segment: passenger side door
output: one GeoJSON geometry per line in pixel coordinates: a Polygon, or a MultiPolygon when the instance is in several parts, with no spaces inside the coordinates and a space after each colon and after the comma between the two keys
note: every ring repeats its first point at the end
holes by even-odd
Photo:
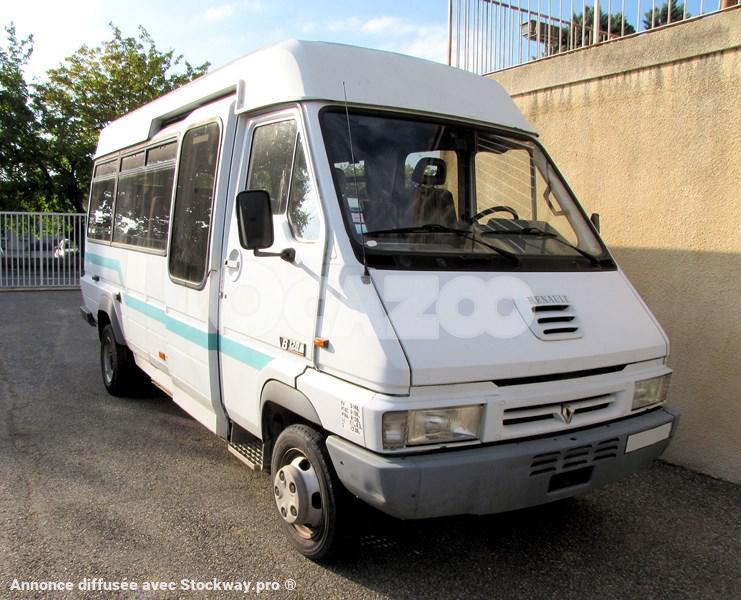
{"type": "Polygon", "coordinates": [[[220,222],[213,222],[219,213],[216,198],[224,193],[229,171],[229,160],[221,160],[223,136],[221,120],[211,121],[188,128],[182,138],[172,213],[170,242],[167,264],[169,278],[165,285],[166,309],[161,316],[167,331],[167,353],[160,356],[171,378],[173,387],[170,391],[174,400],[194,417],[213,431],[221,435],[227,434],[219,386],[216,323],[219,278],[218,271],[211,268],[209,248],[213,245],[217,254],[221,248],[220,222]]]}
{"type": "Polygon", "coordinates": [[[293,386],[296,377],[309,365],[313,364],[314,341],[325,248],[325,231],[316,184],[300,113],[290,109],[267,117],[239,122],[245,138],[240,152],[236,151],[232,172],[237,174],[230,189],[227,209],[219,318],[219,340],[224,405],[230,418],[253,433],[259,434],[260,394],[265,382],[273,378],[293,386]],[[234,197],[243,189],[262,189],[270,193],[273,210],[274,244],[265,252],[278,252],[287,248],[295,249],[295,262],[288,262],[278,257],[258,256],[240,246],[234,197]]]}

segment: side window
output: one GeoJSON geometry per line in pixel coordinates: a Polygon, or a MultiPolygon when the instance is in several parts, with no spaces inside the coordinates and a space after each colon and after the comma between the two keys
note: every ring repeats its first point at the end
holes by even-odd
{"type": "Polygon", "coordinates": [[[137,245],[143,236],[146,227],[143,218],[144,190],[144,172],[120,175],[116,198],[115,224],[113,236],[113,242],[137,245]]]}
{"type": "Polygon", "coordinates": [[[115,186],[116,160],[96,165],[94,174],[89,203],[88,234],[89,239],[109,241],[111,236],[113,201],[115,186]]]}
{"type": "Polygon", "coordinates": [[[214,195],[220,136],[219,124],[211,123],[188,130],[183,138],[172,223],[171,250],[169,256],[169,271],[172,277],[189,283],[200,284],[205,280],[208,256],[208,244],[211,221],[212,205],[214,195]]]}
{"type": "Polygon", "coordinates": [[[149,197],[149,201],[147,206],[148,212],[146,216],[146,246],[152,249],[166,251],[169,224],[171,201],[175,167],[173,163],[170,167],[148,171],[145,180],[145,190],[149,197]]]}
{"type": "Polygon", "coordinates": [[[146,162],[147,166],[154,165],[176,159],[177,147],[177,142],[171,142],[164,144],[147,149],[147,155],[146,162]]]}
{"type": "Polygon", "coordinates": [[[295,159],[292,173],[288,203],[288,219],[295,238],[306,241],[316,241],[319,236],[319,208],[313,183],[310,177],[307,165],[305,152],[300,135],[296,145],[295,159]]]}
{"type": "Polygon", "coordinates": [[[357,234],[367,231],[361,206],[365,206],[368,196],[367,190],[365,161],[356,159],[356,163],[344,162],[333,163],[335,181],[341,197],[346,203],[357,234]]]}
{"type": "Polygon", "coordinates": [[[248,190],[266,190],[270,195],[274,214],[285,212],[289,189],[291,168],[295,146],[297,127],[295,121],[289,120],[257,127],[254,133],[253,138],[247,187],[248,190]]]}
{"type": "Polygon", "coordinates": [[[125,157],[121,159],[121,171],[125,171],[145,166],[144,165],[145,159],[145,151],[141,151],[134,154],[125,157]]]}
{"type": "Polygon", "coordinates": [[[114,242],[157,251],[166,251],[166,245],[175,166],[174,155],[178,142],[172,141],[146,150],[142,150],[122,158],[116,196],[113,238],[114,242]]]}
{"type": "Polygon", "coordinates": [[[116,201],[116,214],[113,241],[160,251],[164,251],[166,247],[172,189],[175,168],[173,163],[166,166],[133,174],[120,176],[116,201]]]}

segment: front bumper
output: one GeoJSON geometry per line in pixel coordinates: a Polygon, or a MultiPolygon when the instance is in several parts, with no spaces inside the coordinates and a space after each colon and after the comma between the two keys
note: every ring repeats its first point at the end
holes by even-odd
{"type": "Polygon", "coordinates": [[[349,491],[369,504],[390,515],[404,519],[427,518],[461,514],[489,514],[527,507],[585,493],[592,489],[629,475],[657,458],[668,445],[678,423],[678,414],[665,408],[659,408],[635,416],[581,430],[523,441],[425,454],[388,457],[372,452],[334,435],[327,437],[327,447],[338,477],[349,491]]]}

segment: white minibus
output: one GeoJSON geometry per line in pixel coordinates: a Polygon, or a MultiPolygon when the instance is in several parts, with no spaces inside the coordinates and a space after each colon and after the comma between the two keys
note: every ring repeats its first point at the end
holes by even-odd
{"type": "Polygon", "coordinates": [[[665,407],[669,378],[667,337],[600,239],[597,215],[588,218],[534,132],[499,83],[450,67],[397,54],[326,43],[289,41],[249,54],[182,87],[111,123],[100,133],[91,185],[82,287],[84,318],[98,330],[103,381],[111,395],[124,395],[144,376],[228,445],[229,449],[253,468],[268,471],[277,512],[290,543],[314,560],[329,559],[348,540],[358,499],[400,519],[495,513],[565,499],[626,476],[661,455],[674,433],[678,415],[665,407]]]}

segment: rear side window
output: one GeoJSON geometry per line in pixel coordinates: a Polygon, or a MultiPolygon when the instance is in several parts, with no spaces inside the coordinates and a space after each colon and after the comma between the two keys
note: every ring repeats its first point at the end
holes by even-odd
{"type": "Polygon", "coordinates": [[[296,122],[292,120],[258,126],[254,133],[247,186],[247,190],[265,190],[270,194],[273,214],[283,213],[286,209],[297,130],[296,122]]]}
{"type": "Polygon", "coordinates": [[[173,180],[175,167],[173,161],[170,164],[129,175],[122,174],[119,179],[116,202],[116,214],[113,241],[157,251],[162,251],[166,249],[173,180]]]}
{"type": "Polygon", "coordinates": [[[102,163],[100,163],[95,167],[94,174],[94,179],[102,178],[108,176],[117,174],[117,168],[115,159],[110,161],[102,163]]]}
{"type": "Polygon", "coordinates": [[[169,256],[169,271],[172,278],[197,286],[205,280],[208,255],[208,246],[219,149],[220,129],[218,124],[211,123],[188,130],[183,138],[173,214],[171,245],[169,256]]]}
{"type": "Polygon", "coordinates": [[[116,160],[96,165],[92,184],[89,204],[88,237],[97,240],[110,241],[112,224],[112,216],[116,177],[116,160]]]}
{"type": "Polygon", "coordinates": [[[148,149],[147,152],[146,165],[151,165],[176,159],[177,146],[177,142],[170,142],[165,144],[148,149]]]}
{"type": "Polygon", "coordinates": [[[133,169],[144,166],[145,157],[145,153],[146,152],[142,151],[125,157],[121,160],[121,171],[125,171],[133,169]]]}

